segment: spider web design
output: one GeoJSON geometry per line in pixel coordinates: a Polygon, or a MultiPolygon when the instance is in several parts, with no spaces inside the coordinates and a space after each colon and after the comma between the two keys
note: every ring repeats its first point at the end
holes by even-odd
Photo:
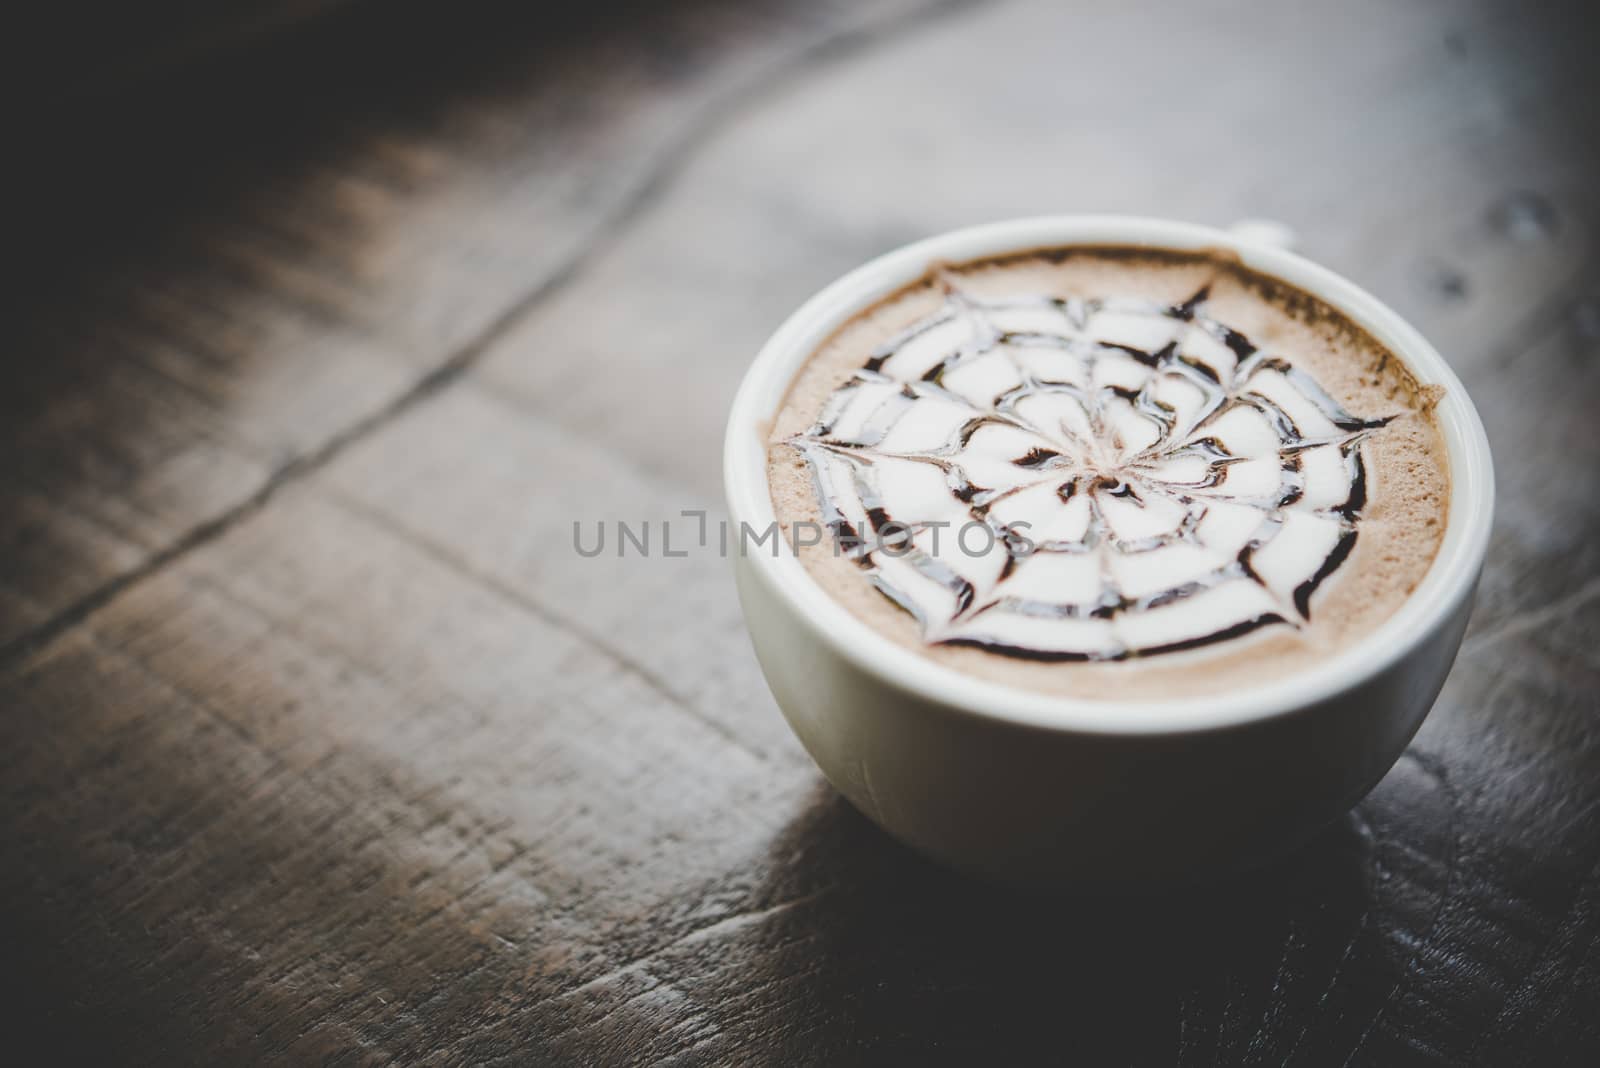
{"type": "Polygon", "coordinates": [[[1047,660],[1113,660],[1171,652],[1227,640],[1269,625],[1302,626],[1309,621],[1312,594],[1350,555],[1367,490],[1359,443],[1393,418],[1363,419],[1349,414],[1306,373],[1205,314],[1208,286],[1178,306],[1137,299],[1067,299],[1030,295],[986,302],[964,293],[946,278],[942,308],[885,343],[828,400],[815,424],[787,442],[807,460],[825,525],[880,592],[915,618],[928,642],[970,645],[1013,656],[1047,660]]]}

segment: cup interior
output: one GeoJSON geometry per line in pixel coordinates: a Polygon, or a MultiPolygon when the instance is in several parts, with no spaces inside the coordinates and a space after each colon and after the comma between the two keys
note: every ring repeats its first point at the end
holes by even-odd
{"type": "Polygon", "coordinates": [[[1355,284],[1289,251],[1212,228],[1145,218],[1106,216],[1061,216],[1007,221],[950,232],[888,253],[830,284],[793,314],[760,350],[735,397],[725,441],[724,474],[731,522],[765,531],[776,519],[766,473],[766,435],[794,377],[813,351],[854,314],[921,277],[933,263],[968,261],[1032,249],[1081,245],[1113,245],[1185,251],[1227,250],[1248,267],[1310,293],[1343,312],[1403,361],[1421,384],[1445,388],[1435,415],[1445,446],[1450,488],[1445,533],[1434,560],[1417,589],[1389,619],[1317,667],[1252,687],[1185,700],[1115,701],[1075,699],[1035,693],[966,675],[901,647],[856,617],[820,589],[781,537],[776,555],[752,550],[745,561],[836,653],[904,690],[960,711],[1042,727],[1125,734],[1214,729],[1293,710],[1347,690],[1399,660],[1443,623],[1463,598],[1470,596],[1487,548],[1493,509],[1493,476],[1488,444],[1479,416],[1459,380],[1438,352],[1400,316],[1355,284]]]}

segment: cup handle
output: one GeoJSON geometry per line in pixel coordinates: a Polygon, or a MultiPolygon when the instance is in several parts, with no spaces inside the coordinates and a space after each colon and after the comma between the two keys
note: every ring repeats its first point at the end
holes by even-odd
{"type": "Polygon", "coordinates": [[[1285,224],[1274,220],[1257,218],[1247,218],[1235,221],[1227,229],[1230,234],[1245,241],[1278,248],[1287,251],[1295,251],[1298,244],[1298,236],[1292,228],[1285,224]]]}

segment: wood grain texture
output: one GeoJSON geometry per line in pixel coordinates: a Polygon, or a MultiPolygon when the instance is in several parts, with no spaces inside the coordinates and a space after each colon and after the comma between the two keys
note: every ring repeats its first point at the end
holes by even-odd
{"type": "Polygon", "coordinates": [[[69,1063],[671,1063],[1590,1064],[1600,1057],[1600,548],[1600,273],[1595,242],[1600,143],[1578,102],[1596,97],[1583,12],[1437,3],[1115,5],[1092,10],[1025,0],[805,4],[706,0],[529,15],[512,4],[355,10],[217,69],[39,126],[16,247],[34,277],[5,296],[13,331],[0,374],[0,890],[8,1033],[69,1063]],[[1445,692],[1407,756],[1354,813],[1301,853],[1237,885],[1112,902],[1019,897],[957,880],[887,841],[827,788],[781,722],[749,649],[723,559],[576,556],[571,522],[719,519],[721,419],[750,354],[786,311],[837,273],[904,240],[980,219],[1062,210],[1144,212],[1217,223],[1264,215],[1293,225],[1306,252],[1373,289],[1430,335],[1467,380],[1495,447],[1502,501],[1473,628],[1445,692]]]}

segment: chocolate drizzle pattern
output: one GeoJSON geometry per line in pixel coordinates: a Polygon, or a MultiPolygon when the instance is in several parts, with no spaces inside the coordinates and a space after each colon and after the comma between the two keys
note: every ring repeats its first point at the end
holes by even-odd
{"type": "Polygon", "coordinates": [[[1300,627],[1310,621],[1313,594],[1347,559],[1356,541],[1367,488],[1360,443],[1390,420],[1353,417],[1291,361],[1206,315],[1207,288],[1173,306],[1140,299],[1084,299],[1029,295],[982,301],[945,278],[943,307],[884,344],[828,400],[814,425],[788,441],[809,465],[824,523],[877,589],[918,621],[925,639],[1038,660],[1115,660],[1166,653],[1227,641],[1268,626],[1300,627]]]}

